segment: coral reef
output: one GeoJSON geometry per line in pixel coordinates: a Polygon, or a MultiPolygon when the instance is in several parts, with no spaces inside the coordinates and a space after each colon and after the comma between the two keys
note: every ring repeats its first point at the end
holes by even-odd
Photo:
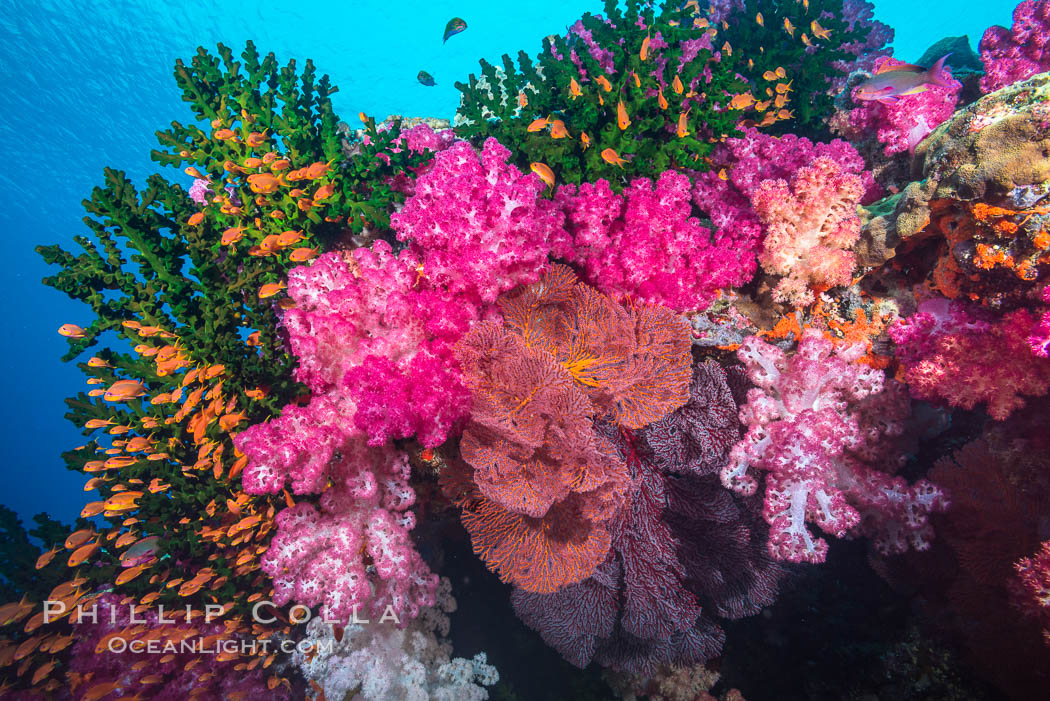
{"type": "Polygon", "coordinates": [[[1050,51],[1047,46],[1050,41],[1050,3],[1045,0],[1024,0],[1018,4],[1013,13],[1013,25],[1009,29],[999,26],[989,27],[982,37],[979,46],[981,59],[986,74],[981,80],[981,89],[988,94],[1013,83],[1018,82],[1050,69],[1050,51]]]}

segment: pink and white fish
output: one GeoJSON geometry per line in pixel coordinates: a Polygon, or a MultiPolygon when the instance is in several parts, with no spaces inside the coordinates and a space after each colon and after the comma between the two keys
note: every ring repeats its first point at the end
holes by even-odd
{"type": "Polygon", "coordinates": [[[858,86],[854,91],[853,95],[856,100],[873,100],[888,104],[896,104],[900,97],[924,92],[932,85],[944,87],[952,87],[947,79],[941,77],[947,54],[927,70],[917,66],[908,64],[884,65],[868,80],[858,86]]]}

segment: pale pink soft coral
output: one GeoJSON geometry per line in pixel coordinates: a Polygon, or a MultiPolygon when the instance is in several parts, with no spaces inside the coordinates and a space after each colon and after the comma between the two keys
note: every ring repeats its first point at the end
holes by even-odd
{"type": "Polygon", "coordinates": [[[1011,30],[997,25],[986,30],[979,44],[980,56],[986,72],[981,81],[982,92],[989,93],[1042,72],[1050,70],[1050,0],[1026,0],[1017,5],[1013,14],[1013,24],[1011,30]]]}
{"type": "Polygon", "coordinates": [[[280,607],[292,601],[310,607],[319,605],[326,620],[349,621],[356,613],[378,618],[391,613],[398,621],[414,619],[422,607],[433,605],[438,579],[420,558],[408,533],[415,525],[414,515],[408,510],[416,496],[409,484],[410,471],[406,455],[392,448],[371,448],[361,440],[351,440],[343,444],[336,460],[328,464],[327,473],[333,484],[321,495],[320,510],[306,502],[281,511],[277,517],[277,532],[261,561],[262,570],[273,579],[273,602],[280,607]]]}
{"type": "MultiPolygon", "coordinates": [[[[963,85],[952,77],[950,69],[946,67],[940,71],[940,77],[948,86],[929,84],[926,91],[917,94],[901,96],[897,102],[891,105],[872,100],[863,102],[836,121],[844,136],[856,141],[872,135],[885,146],[884,153],[888,155],[905,152],[913,152],[918,143],[953,114],[963,85]]],[[[904,65],[904,62],[885,56],[876,60],[873,68],[875,72],[886,66],[904,65]]]]}
{"type": "Polygon", "coordinates": [[[972,409],[979,404],[986,404],[988,413],[993,419],[1002,420],[1025,404],[1022,395],[1043,396],[1050,390],[1050,359],[1032,354],[1030,338],[1039,326],[1029,310],[1019,309],[998,317],[945,299],[934,299],[921,303],[917,313],[891,326],[888,332],[897,345],[895,353],[903,371],[902,378],[909,386],[914,397],[924,399],[939,399],[953,406],[972,409]]]}
{"type": "Polygon", "coordinates": [[[399,239],[409,243],[422,264],[420,273],[431,286],[446,289],[457,298],[491,304],[500,294],[520,285],[534,283],[549,266],[548,253],[565,256],[568,241],[564,231],[562,217],[551,201],[542,197],[545,186],[536,174],[525,174],[507,162],[511,152],[490,137],[478,155],[467,142],[457,142],[445,150],[437,153],[429,170],[417,179],[413,195],[407,199],[402,209],[391,217],[391,224],[399,239]]]}
{"type": "Polygon", "coordinates": [[[751,336],[737,352],[753,384],[739,418],[749,428],[744,438],[735,445],[721,474],[724,486],[743,494],[754,494],[760,485],[755,470],[766,472],[764,516],[770,525],[769,552],[774,558],[797,562],[821,562],[826,558],[827,542],[808,531],[807,522],[836,537],[858,532],[873,535],[876,548],[885,553],[903,552],[909,545],[924,550],[932,531],[928,523],[928,514],[947,507],[946,496],[934,485],[922,479],[913,485],[880,469],[900,463],[901,454],[894,454],[894,437],[901,435],[909,413],[909,401],[897,385],[886,386],[882,372],[855,362],[865,352],[862,346],[836,347],[813,328],[806,330],[794,356],[751,336]]]}
{"type": "Polygon", "coordinates": [[[855,265],[855,256],[849,249],[860,235],[860,223],[856,210],[864,192],[863,182],[859,176],[845,171],[831,158],[821,156],[810,165],[799,168],[789,182],[779,179],[762,181],[752,196],[752,206],[767,230],[759,262],[767,273],[782,277],[773,291],[773,299],[799,307],[806,306],[814,301],[812,286],[824,288],[849,284],[855,265]]]}
{"type": "Polygon", "coordinates": [[[680,311],[707,308],[719,289],[745,284],[754,274],[758,229],[720,228],[714,232],[701,225],[692,203],[692,183],[687,175],[666,170],[655,183],[647,179],[636,179],[620,194],[613,193],[607,181],[560,187],[554,201],[566,214],[566,228],[573,237],[573,251],[569,259],[579,265],[583,278],[603,292],[621,298],[627,296],[652,302],[680,311]]]}

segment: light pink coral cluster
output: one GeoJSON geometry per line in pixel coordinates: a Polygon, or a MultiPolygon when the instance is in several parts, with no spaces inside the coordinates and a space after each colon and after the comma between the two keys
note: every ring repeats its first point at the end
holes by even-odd
{"type": "Polygon", "coordinates": [[[765,272],[781,277],[772,293],[775,300],[798,307],[807,306],[815,300],[813,289],[849,285],[856,262],[851,247],[860,235],[860,221],[856,210],[864,193],[863,182],[859,176],[845,171],[832,158],[822,157],[796,171],[789,182],[781,179],[762,181],[752,196],[752,206],[767,230],[759,260],[765,272]]]}
{"type": "Polygon", "coordinates": [[[993,26],[986,30],[979,44],[980,56],[986,72],[981,81],[981,91],[988,93],[1050,69],[1050,0],[1023,0],[1014,10],[1012,28],[993,26]]]}
{"type": "Polygon", "coordinates": [[[569,259],[578,265],[585,280],[607,294],[621,298],[628,295],[681,311],[707,308],[719,289],[743,285],[754,275],[758,228],[722,227],[713,232],[699,223],[692,202],[692,183],[687,175],[666,170],[655,183],[646,179],[636,179],[620,194],[613,193],[607,181],[562,186],[556,193],[555,202],[564,211],[566,228],[572,237],[572,253],[569,259]]]}
{"type": "Polygon", "coordinates": [[[446,289],[454,296],[467,302],[492,303],[500,294],[523,284],[530,284],[549,268],[548,255],[566,256],[568,251],[561,215],[549,200],[542,197],[545,187],[537,175],[524,173],[506,162],[511,152],[490,137],[478,155],[467,142],[458,142],[436,155],[431,168],[417,179],[413,195],[407,199],[402,210],[391,217],[391,224],[399,239],[409,243],[422,265],[419,273],[431,286],[446,289]]]}
{"type": "Polygon", "coordinates": [[[409,484],[410,470],[405,454],[392,448],[371,448],[361,440],[351,440],[340,447],[340,454],[328,465],[327,476],[334,484],[322,493],[319,509],[306,502],[281,511],[276,518],[278,530],[261,562],[263,571],[273,579],[273,602],[280,606],[292,601],[311,607],[319,605],[326,621],[347,621],[363,615],[400,622],[414,618],[423,607],[433,605],[438,581],[416,551],[409,534],[416,521],[410,509],[416,496],[409,484]]]}
{"type": "Polygon", "coordinates": [[[774,558],[797,562],[823,562],[829,546],[806,527],[808,522],[837,537],[859,532],[874,536],[875,548],[884,553],[902,552],[910,546],[924,550],[932,533],[927,515],[947,507],[947,498],[939,488],[923,479],[912,485],[877,468],[895,464],[894,437],[901,434],[910,409],[907,397],[898,387],[886,386],[882,372],[855,362],[864,353],[863,346],[836,347],[815,329],[807,329],[794,356],[751,336],[737,352],[753,384],[739,418],[749,428],[744,438],[733,447],[728,465],[720,472],[724,486],[742,494],[754,494],[759,487],[757,471],[766,472],[763,516],[770,525],[768,549],[774,558]]]}
{"type": "MultiPolygon", "coordinates": [[[[940,71],[940,76],[949,86],[928,84],[925,91],[917,94],[902,96],[892,105],[870,99],[834,120],[837,127],[847,138],[857,141],[873,136],[885,146],[884,152],[887,156],[904,152],[912,153],[919,142],[953,114],[963,85],[952,77],[950,69],[946,67],[940,71]]],[[[901,61],[884,55],[874,62],[873,73],[888,66],[906,65],[901,61]]]]}
{"type": "Polygon", "coordinates": [[[1022,308],[997,317],[969,309],[963,304],[942,299],[934,299],[921,303],[917,313],[891,326],[888,332],[896,343],[896,356],[903,370],[902,378],[909,386],[915,398],[941,400],[952,406],[971,409],[982,403],[987,405],[988,414],[999,421],[1005,419],[1016,409],[1024,405],[1022,395],[1043,396],[1050,388],[1050,360],[1032,353],[1031,337],[1037,334],[1038,323],[1029,311],[1022,308]]]}

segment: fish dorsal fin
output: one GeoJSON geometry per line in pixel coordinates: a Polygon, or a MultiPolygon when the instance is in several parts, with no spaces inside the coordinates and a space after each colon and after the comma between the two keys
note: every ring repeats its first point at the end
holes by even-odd
{"type": "Polygon", "coordinates": [[[907,64],[887,65],[885,64],[877,70],[875,74],[879,75],[890,72],[902,71],[919,73],[927,71],[926,69],[912,64],[907,64]]]}

